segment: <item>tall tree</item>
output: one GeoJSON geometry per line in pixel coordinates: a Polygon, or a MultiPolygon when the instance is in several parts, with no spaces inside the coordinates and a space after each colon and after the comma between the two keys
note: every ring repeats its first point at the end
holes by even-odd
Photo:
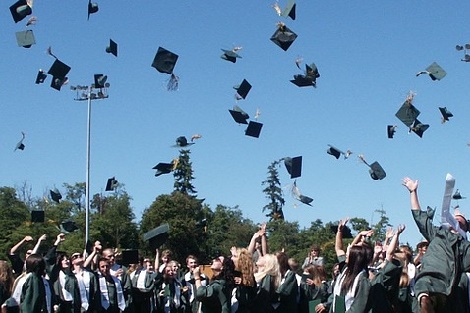
{"type": "Polygon", "coordinates": [[[269,203],[263,207],[263,212],[267,211],[269,212],[265,215],[271,219],[269,220],[284,220],[284,216],[282,208],[285,203],[282,193],[281,183],[279,177],[278,168],[281,160],[273,161],[268,167],[268,176],[266,180],[261,183],[266,186],[263,191],[266,195],[266,197],[269,201],[269,203]]]}
{"type": "Polygon", "coordinates": [[[194,186],[192,184],[192,180],[194,179],[193,175],[192,164],[190,161],[190,149],[181,149],[179,157],[173,174],[175,179],[174,186],[174,190],[183,193],[183,194],[194,195],[197,193],[194,186]]]}
{"type": "Polygon", "coordinates": [[[385,240],[385,236],[387,227],[392,226],[389,222],[389,219],[387,215],[386,216],[386,212],[383,208],[373,211],[380,214],[380,218],[378,222],[374,225],[373,226],[374,233],[372,237],[373,240],[377,241],[381,241],[385,240]]]}

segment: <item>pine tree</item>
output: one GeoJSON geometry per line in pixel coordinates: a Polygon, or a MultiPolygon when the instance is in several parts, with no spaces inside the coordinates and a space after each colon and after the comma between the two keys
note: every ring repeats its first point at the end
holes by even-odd
{"type": "Polygon", "coordinates": [[[281,182],[280,184],[278,169],[281,160],[273,161],[268,168],[268,176],[266,180],[262,182],[262,185],[266,185],[266,188],[262,189],[266,196],[269,200],[269,203],[263,207],[263,212],[268,211],[267,217],[270,217],[270,220],[284,220],[282,208],[285,203],[282,193],[281,182]]]}
{"type": "Polygon", "coordinates": [[[197,193],[194,186],[192,184],[192,180],[194,179],[193,175],[192,164],[190,161],[190,150],[186,149],[182,149],[179,156],[174,173],[175,182],[174,183],[174,191],[178,191],[184,194],[189,195],[194,195],[197,193]]]}

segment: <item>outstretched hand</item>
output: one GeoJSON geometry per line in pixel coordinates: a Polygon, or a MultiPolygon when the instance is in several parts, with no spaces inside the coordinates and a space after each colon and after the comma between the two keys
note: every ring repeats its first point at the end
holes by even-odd
{"type": "Polygon", "coordinates": [[[417,190],[418,186],[418,180],[413,180],[408,177],[404,177],[402,181],[402,185],[406,187],[409,191],[409,192],[413,192],[417,190]]]}

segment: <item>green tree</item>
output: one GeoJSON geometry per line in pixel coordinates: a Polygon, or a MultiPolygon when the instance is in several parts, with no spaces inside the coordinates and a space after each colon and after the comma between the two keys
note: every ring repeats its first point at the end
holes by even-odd
{"type": "Polygon", "coordinates": [[[263,207],[263,212],[268,211],[267,217],[270,217],[270,221],[277,220],[284,220],[284,215],[282,209],[285,203],[282,193],[281,183],[279,177],[278,168],[281,160],[273,161],[268,167],[268,176],[266,180],[261,183],[266,186],[263,191],[266,195],[266,197],[269,201],[269,203],[263,207]]]}
{"type": "Polygon", "coordinates": [[[358,232],[371,229],[370,225],[369,224],[366,219],[362,218],[354,217],[356,218],[351,218],[349,221],[351,225],[351,227],[354,231],[358,232]]]}
{"type": "Polygon", "coordinates": [[[86,182],[79,182],[81,183],[76,183],[72,185],[65,183],[63,185],[66,190],[65,197],[67,200],[74,204],[72,208],[72,212],[77,213],[75,212],[80,212],[85,209],[86,182]]]}
{"type": "Polygon", "coordinates": [[[194,186],[192,184],[192,180],[194,179],[193,175],[192,164],[190,161],[190,149],[181,149],[180,153],[175,170],[173,175],[175,180],[174,185],[174,191],[178,191],[185,194],[194,195],[197,193],[194,186]]]}
{"type": "Polygon", "coordinates": [[[378,222],[373,226],[374,233],[371,239],[375,241],[384,241],[387,227],[391,227],[392,226],[389,222],[389,218],[387,217],[386,212],[383,208],[373,211],[380,214],[380,218],[378,222]]]}

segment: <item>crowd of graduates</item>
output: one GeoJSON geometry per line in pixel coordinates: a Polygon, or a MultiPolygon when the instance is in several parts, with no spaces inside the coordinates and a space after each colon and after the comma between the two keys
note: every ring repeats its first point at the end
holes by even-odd
{"type": "Polygon", "coordinates": [[[338,260],[331,273],[326,273],[320,247],[313,243],[302,265],[283,251],[269,253],[266,226],[262,225],[246,247],[232,247],[227,255],[214,258],[209,269],[199,264],[197,256],[187,255],[185,267],[172,258],[171,251],[157,249],[152,257],[137,257],[128,262],[115,248],[103,248],[98,240],[88,255],[77,252],[69,256],[60,251],[59,245],[66,239],[63,233],[58,235],[53,245],[44,256],[37,253],[40,245],[46,239],[45,235],[39,238],[35,247],[27,251],[24,262],[19,253],[23,245],[34,240],[29,235],[9,250],[9,261],[0,260],[0,302],[2,312],[45,313],[113,312],[212,313],[314,313],[373,312],[379,313],[439,312],[469,312],[468,273],[470,269],[470,261],[467,257],[470,245],[466,238],[469,223],[458,210],[452,217],[454,227],[436,226],[432,224],[433,212],[421,210],[417,194],[418,182],[405,177],[402,184],[409,190],[413,219],[426,240],[417,245],[417,252],[407,245],[399,245],[399,236],[406,229],[403,224],[394,229],[388,228],[384,242],[371,242],[372,230],[361,231],[347,247],[343,247],[343,235],[348,219],[340,220],[336,234],[335,249],[338,260]]]}

